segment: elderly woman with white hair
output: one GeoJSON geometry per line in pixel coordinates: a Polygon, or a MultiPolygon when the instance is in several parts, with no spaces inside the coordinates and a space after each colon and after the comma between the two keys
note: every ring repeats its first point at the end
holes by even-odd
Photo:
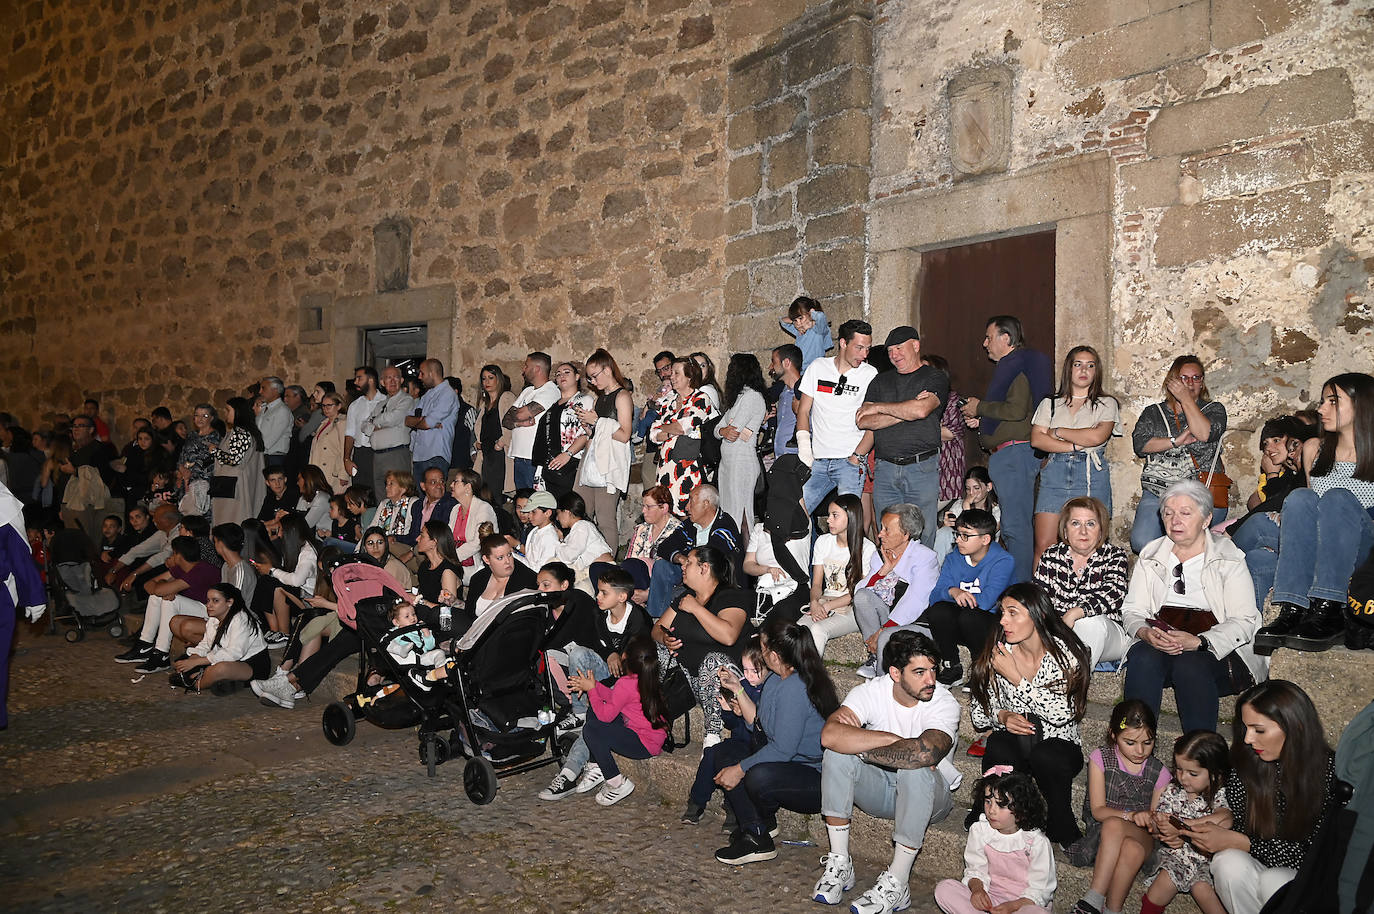
{"type": "Polygon", "coordinates": [[[871,679],[879,674],[878,661],[889,638],[899,628],[914,628],[928,606],[931,592],[939,577],[939,566],[934,551],[920,543],[925,521],[918,507],[907,502],[883,507],[878,530],[879,548],[869,561],[869,566],[853,594],[853,615],[869,653],[869,659],[857,672],[862,678],[871,679]]]}
{"type": "Polygon", "coordinates": [[[1135,640],[1127,653],[1124,698],[1141,700],[1157,713],[1164,687],[1173,687],[1183,732],[1216,729],[1220,696],[1237,694],[1268,677],[1268,660],[1254,653],[1254,638],[1261,622],[1243,553],[1227,538],[1214,535],[1208,531],[1213,509],[1210,491],[1196,480],[1184,480],[1169,486],[1161,496],[1160,513],[1166,535],[1145,545],[1132,575],[1123,607],[1123,628],[1135,640]]]}

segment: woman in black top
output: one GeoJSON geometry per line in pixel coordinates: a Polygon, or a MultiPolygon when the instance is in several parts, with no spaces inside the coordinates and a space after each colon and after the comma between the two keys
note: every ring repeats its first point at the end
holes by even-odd
{"type": "Polygon", "coordinates": [[[478,449],[481,462],[480,475],[494,497],[493,505],[500,508],[506,486],[506,456],[510,433],[502,426],[502,416],[513,400],[511,381],[496,364],[487,364],[481,369],[477,424],[478,449]]]}
{"type": "MultiPolygon", "coordinates": [[[[1231,827],[1204,818],[1182,833],[1198,850],[1213,855],[1211,866],[1216,892],[1229,914],[1257,914],[1273,894],[1294,878],[1318,833],[1334,785],[1334,754],[1327,743],[1320,718],[1308,695],[1298,686],[1285,680],[1270,680],[1251,687],[1238,698],[1233,726],[1232,769],[1226,784],[1226,797],[1233,820],[1231,827]]],[[[1176,834],[1167,824],[1160,826],[1161,837],[1168,839],[1176,834]]]]}
{"type": "Polygon", "coordinates": [[[578,408],[577,415],[590,440],[583,452],[583,458],[575,490],[584,500],[590,517],[595,523],[614,554],[619,548],[618,517],[620,500],[628,489],[628,468],[633,456],[631,441],[634,406],[628,383],[615,360],[605,349],[597,349],[587,360],[585,371],[591,389],[596,394],[594,408],[578,408]]]}
{"type": "Polygon", "coordinates": [[[562,362],[555,367],[554,380],[559,390],[559,400],[540,415],[537,421],[536,436],[532,452],[532,462],[537,467],[545,488],[557,498],[573,489],[581,463],[581,456],[589,441],[588,435],[578,416],[578,408],[594,408],[595,402],[591,395],[582,393],[580,388],[581,372],[580,367],[570,362],[562,362]]]}
{"type": "Polygon", "coordinates": [[[730,587],[731,563],[723,552],[711,546],[701,546],[690,550],[683,567],[683,584],[687,590],[659,619],[652,632],[653,637],[693,676],[694,691],[703,709],[706,733],[703,739],[703,749],[720,742],[722,725],[717,694],[719,686],[718,670],[730,665],[738,678],[743,675],[739,668],[744,648],[754,632],[745,607],[752,606],[752,597],[745,591],[730,587]]]}
{"type": "Polygon", "coordinates": [[[417,537],[416,548],[419,559],[416,577],[421,599],[428,604],[454,604],[460,595],[462,575],[460,566],[455,553],[452,532],[444,521],[432,520],[425,523],[417,537]]]}

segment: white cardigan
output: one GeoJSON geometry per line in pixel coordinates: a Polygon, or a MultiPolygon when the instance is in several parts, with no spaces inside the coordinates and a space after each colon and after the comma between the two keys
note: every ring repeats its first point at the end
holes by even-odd
{"type": "Polygon", "coordinates": [[[240,611],[231,621],[219,645],[211,648],[221,621],[213,617],[207,617],[204,635],[200,643],[188,648],[187,655],[204,656],[212,663],[245,661],[266,650],[267,646],[262,634],[250,621],[246,611],[240,611]]]}

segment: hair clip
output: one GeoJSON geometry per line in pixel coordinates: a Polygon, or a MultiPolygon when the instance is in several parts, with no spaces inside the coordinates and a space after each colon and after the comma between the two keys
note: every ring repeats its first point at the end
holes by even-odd
{"type": "Polygon", "coordinates": [[[994,765],[988,769],[983,773],[984,777],[1005,775],[1013,773],[1013,767],[1008,764],[994,765]]]}

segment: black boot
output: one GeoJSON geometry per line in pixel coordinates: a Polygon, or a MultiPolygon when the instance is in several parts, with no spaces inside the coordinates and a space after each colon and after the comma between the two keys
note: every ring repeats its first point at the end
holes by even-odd
{"type": "Polygon", "coordinates": [[[1374,649],[1374,628],[1348,618],[1345,623],[1345,644],[1348,649],[1354,651],[1368,649],[1374,649]]]}
{"type": "Polygon", "coordinates": [[[1286,646],[1293,649],[1310,652],[1323,652],[1343,640],[1345,629],[1345,604],[1330,600],[1312,600],[1304,621],[1292,635],[1286,639],[1286,646]]]}
{"type": "Polygon", "coordinates": [[[1266,656],[1281,647],[1286,646],[1286,640],[1301,624],[1306,611],[1302,608],[1288,603],[1279,603],[1280,612],[1275,621],[1259,629],[1254,640],[1254,650],[1257,655],[1266,656]]]}

